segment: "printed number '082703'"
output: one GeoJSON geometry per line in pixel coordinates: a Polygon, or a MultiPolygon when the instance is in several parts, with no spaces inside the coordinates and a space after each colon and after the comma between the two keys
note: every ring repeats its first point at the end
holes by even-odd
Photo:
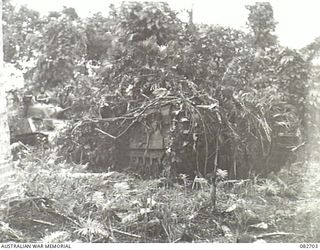
{"type": "Polygon", "coordinates": [[[318,248],[318,244],[314,243],[310,244],[312,243],[307,243],[305,244],[300,244],[300,248],[307,249],[318,248]]]}

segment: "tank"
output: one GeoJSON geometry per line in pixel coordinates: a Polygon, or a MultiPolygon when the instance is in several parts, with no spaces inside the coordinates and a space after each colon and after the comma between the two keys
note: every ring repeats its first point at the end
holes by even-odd
{"type": "Polygon", "coordinates": [[[129,139],[128,148],[122,150],[128,152],[129,160],[129,167],[144,177],[159,177],[163,169],[163,158],[164,158],[166,149],[169,143],[170,117],[170,112],[171,106],[167,105],[156,109],[151,109],[145,113],[147,126],[140,123],[134,125],[129,132],[129,139]]]}
{"type": "Polygon", "coordinates": [[[55,134],[58,129],[65,126],[66,122],[65,112],[71,108],[63,109],[60,107],[54,105],[36,101],[36,99],[31,95],[25,95],[23,98],[23,102],[22,106],[9,115],[10,139],[11,143],[20,142],[24,144],[31,145],[42,145],[51,141],[55,134]]]}

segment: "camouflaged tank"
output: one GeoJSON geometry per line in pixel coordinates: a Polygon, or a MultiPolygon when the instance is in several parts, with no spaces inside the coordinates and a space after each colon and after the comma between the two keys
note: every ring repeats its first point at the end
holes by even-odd
{"type": "Polygon", "coordinates": [[[24,144],[33,145],[41,145],[48,142],[52,139],[59,129],[65,126],[66,122],[64,114],[69,108],[63,109],[52,104],[50,104],[37,100],[31,95],[25,95],[23,98],[23,106],[18,110],[16,110],[15,115],[9,115],[9,119],[10,133],[11,143],[20,142],[24,144]]]}

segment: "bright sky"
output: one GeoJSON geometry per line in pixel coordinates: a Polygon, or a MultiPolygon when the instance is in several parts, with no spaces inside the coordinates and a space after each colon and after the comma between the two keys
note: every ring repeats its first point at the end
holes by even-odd
{"type": "MultiPolygon", "coordinates": [[[[316,37],[320,36],[320,0],[269,0],[273,7],[275,19],[278,23],[276,32],[282,45],[294,48],[300,48],[313,41],[316,37]]],[[[236,28],[245,28],[248,13],[244,6],[256,2],[261,2],[261,0],[181,0],[167,0],[174,10],[179,10],[186,8],[190,9],[193,3],[194,15],[194,21],[198,23],[204,23],[217,24],[229,26],[236,28]]],[[[110,3],[121,1],[99,0],[19,0],[12,0],[18,4],[25,4],[29,7],[44,13],[55,10],[61,10],[63,6],[72,7],[76,9],[77,13],[81,16],[87,16],[91,13],[99,12],[106,13],[110,3]]]]}

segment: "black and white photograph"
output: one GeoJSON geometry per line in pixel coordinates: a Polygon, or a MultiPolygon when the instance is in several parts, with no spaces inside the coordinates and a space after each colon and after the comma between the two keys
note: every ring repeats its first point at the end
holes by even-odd
{"type": "Polygon", "coordinates": [[[206,243],[207,248],[229,245],[235,248],[243,246],[232,243],[279,243],[293,243],[296,248],[317,248],[320,241],[320,1],[284,0],[257,1],[247,0],[182,1],[40,0],[0,0],[0,248],[68,248],[95,243],[160,243],[186,243],[206,243]]]}

